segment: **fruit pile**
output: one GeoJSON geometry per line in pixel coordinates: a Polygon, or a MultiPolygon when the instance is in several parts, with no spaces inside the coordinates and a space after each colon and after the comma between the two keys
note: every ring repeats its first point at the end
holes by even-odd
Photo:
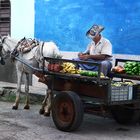
{"type": "Polygon", "coordinates": [[[77,67],[72,63],[68,62],[63,62],[63,64],[61,65],[63,69],[60,71],[63,73],[78,74],[79,72],[79,70],[75,68],[77,67]]]}
{"type": "Polygon", "coordinates": [[[52,63],[48,64],[48,70],[51,71],[56,72],[60,72],[62,70],[62,66],[59,64],[55,63],[52,63]]]}
{"type": "Polygon", "coordinates": [[[80,73],[80,75],[85,76],[93,77],[97,77],[98,76],[98,72],[94,71],[81,70],[80,73]]]}
{"type": "Polygon", "coordinates": [[[116,87],[127,86],[131,86],[135,85],[135,83],[131,81],[127,81],[119,82],[121,81],[115,82],[117,81],[112,81],[111,85],[116,87]]]}
{"type": "Polygon", "coordinates": [[[113,73],[114,72],[119,73],[124,73],[125,71],[124,67],[119,65],[112,68],[113,73]]]}
{"type": "MultiPolygon", "coordinates": [[[[54,63],[48,64],[48,69],[49,71],[58,72],[66,73],[73,74],[80,74],[82,76],[97,77],[98,76],[98,72],[96,71],[81,70],[76,68],[76,65],[70,62],[64,62],[61,64],[54,63]]],[[[102,72],[100,77],[103,78],[104,76],[104,75],[102,72]]]]}
{"type": "Polygon", "coordinates": [[[126,74],[133,75],[140,75],[140,62],[130,61],[126,61],[128,62],[125,62],[124,66],[125,72],[126,74]]]}
{"type": "MultiPolygon", "coordinates": [[[[84,70],[80,70],[80,75],[85,76],[93,77],[97,77],[98,76],[98,72],[96,71],[92,71],[84,70]]],[[[101,73],[100,76],[102,78],[104,78],[105,77],[103,73],[101,73]]]]}

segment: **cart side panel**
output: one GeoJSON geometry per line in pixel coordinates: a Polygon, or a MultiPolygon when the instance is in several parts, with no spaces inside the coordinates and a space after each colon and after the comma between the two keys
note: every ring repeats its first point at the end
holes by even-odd
{"type": "Polygon", "coordinates": [[[77,80],[70,80],[58,78],[55,78],[53,82],[53,88],[54,90],[63,91],[69,91],[67,90],[73,91],[80,95],[85,95],[91,97],[103,99],[107,99],[108,95],[107,96],[108,92],[108,86],[106,85],[101,85],[90,82],[85,82],[77,80]]]}

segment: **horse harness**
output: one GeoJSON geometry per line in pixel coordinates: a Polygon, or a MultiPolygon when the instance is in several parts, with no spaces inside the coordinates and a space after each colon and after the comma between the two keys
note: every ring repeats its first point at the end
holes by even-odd
{"type": "MultiPolygon", "coordinates": [[[[34,47],[39,46],[37,49],[38,52],[39,50],[40,58],[36,58],[35,56],[35,58],[37,62],[42,62],[43,58],[43,51],[44,43],[45,42],[41,43],[41,46],[40,45],[40,42],[38,40],[29,38],[30,39],[26,39],[25,37],[21,39],[17,44],[12,52],[8,52],[10,53],[10,57],[12,61],[14,61],[16,56],[17,58],[19,55],[20,54],[24,54],[30,52],[34,47]]],[[[3,62],[3,66],[5,64],[4,60],[2,56],[2,52],[3,44],[5,41],[5,39],[8,37],[5,37],[1,39],[0,42],[0,61],[1,65],[3,62]]]]}
{"type": "Polygon", "coordinates": [[[15,47],[15,48],[11,53],[11,57],[13,60],[15,56],[16,58],[19,54],[20,53],[24,54],[29,52],[35,47],[39,45],[39,41],[35,39],[30,39],[32,38],[26,39],[25,37],[23,38],[19,41],[15,47]]]}

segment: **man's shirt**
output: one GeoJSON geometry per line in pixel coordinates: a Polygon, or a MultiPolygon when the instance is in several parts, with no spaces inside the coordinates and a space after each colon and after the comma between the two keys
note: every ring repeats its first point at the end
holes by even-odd
{"type": "Polygon", "coordinates": [[[87,51],[86,49],[85,53],[89,53],[91,55],[106,54],[104,55],[112,56],[112,43],[111,45],[110,41],[103,37],[102,36],[100,40],[95,46],[95,42],[93,40],[89,45],[88,43],[87,51]]]}

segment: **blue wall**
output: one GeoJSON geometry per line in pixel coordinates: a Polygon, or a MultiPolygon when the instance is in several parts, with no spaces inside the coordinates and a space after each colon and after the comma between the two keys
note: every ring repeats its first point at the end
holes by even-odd
{"type": "Polygon", "coordinates": [[[139,43],[140,37],[140,0],[82,0],[35,0],[35,37],[39,39],[44,41],[53,40],[59,46],[60,50],[67,51],[83,51],[86,47],[86,46],[89,41],[85,35],[86,31],[91,27],[93,23],[101,24],[105,26],[105,30],[101,33],[112,42],[113,48],[113,53],[120,54],[133,54],[140,55],[140,47],[139,43]]]}

